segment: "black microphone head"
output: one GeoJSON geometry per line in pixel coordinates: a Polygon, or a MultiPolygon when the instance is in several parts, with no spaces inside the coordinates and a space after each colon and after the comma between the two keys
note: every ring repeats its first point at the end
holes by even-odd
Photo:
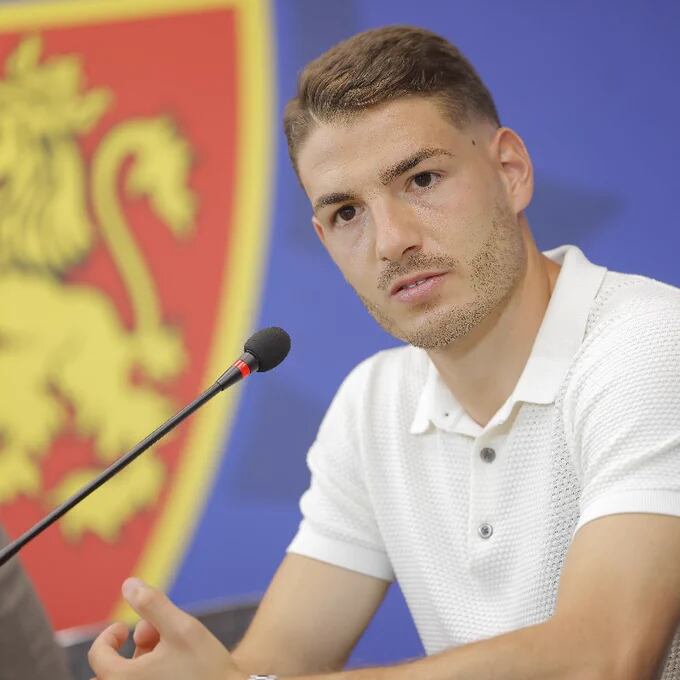
{"type": "Polygon", "coordinates": [[[244,351],[254,356],[258,363],[258,372],[264,372],[272,369],[279,365],[288,355],[291,345],[290,337],[287,332],[278,327],[271,327],[261,330],[252,335],[246,342],[244,346],[244,351]]]}

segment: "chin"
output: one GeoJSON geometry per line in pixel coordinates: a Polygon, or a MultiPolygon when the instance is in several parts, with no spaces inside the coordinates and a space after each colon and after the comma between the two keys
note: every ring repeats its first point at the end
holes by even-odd
{"type": "Polygon", "coordinates": [[[451,309],[443,309],[433,310],[423,319],[418,323],[405,328],[400,328],[397,332],[387,330],[397,337],[414,346],[427,350],[442,349],[455,343],[466,337],[481,324],[486,316],[484,309],[472,303],[471,304],[451,309]]]}

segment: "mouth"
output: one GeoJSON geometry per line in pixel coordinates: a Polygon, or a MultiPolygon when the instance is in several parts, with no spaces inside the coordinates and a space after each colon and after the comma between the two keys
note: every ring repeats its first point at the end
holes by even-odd
{"type": "Polygon", "coordinates": [[[430,288],[436,279],[440,279],[446,272],[428,272],[426,273],[421,273],[399,281],[394,284],[390,291],[390,295],[393,296],[416,293],[419,288],[430,288]]]}

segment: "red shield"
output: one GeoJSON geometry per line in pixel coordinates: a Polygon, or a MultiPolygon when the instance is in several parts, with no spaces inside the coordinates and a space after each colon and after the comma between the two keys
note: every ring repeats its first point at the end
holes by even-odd
{"type": "MultiPolygon", "coordinates": [[[[204,388],[236,357],[253,324],[266,243],[271,103],[268,16],[261,0],[121,0],[18,6],[0,9],[0,360],[0,519],[12,536],[17,536],[204,388]]],[[[200,512],[213,471],[223,449],[236,393],[231,391],[183,425],[168,442],[161,443],[22,551],[22,557],[57,629],[107,619],[120,604],[119,583],[132,572],[162,587],[166,587],[200,512]]]]}

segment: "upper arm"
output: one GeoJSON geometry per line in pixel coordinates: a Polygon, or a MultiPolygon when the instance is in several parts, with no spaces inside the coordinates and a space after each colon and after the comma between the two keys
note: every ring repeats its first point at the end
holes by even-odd
{"type": "Polygon", "coordinates": [[[666,515],[680,515],[680,304],[674,294],[672,304],[662,298],[657,303],[645,296],[645,309],[639,302],[612,322],[594,331],[584,345],[566,391],[564,402],[565,433],[582,484],[579,527],[598,517],[623,513],[644,512],[666,515]]]}
{"type": "Polygon", "coordinates": [[[633,513],[605,516],[588,523],[578,531],[570,549],[561,575],[557,604],[553,621],[563,626],[564,633],[578,640],[581,653],[590,655],[595,664],[608,668],[613,674],[606,677],[643,679],[655,677],[655,670],[663,661],[667,648],[680,621],[680,518],[667,515],[633,513]]]}
{"type": "Polygon", "coordinates": [[[245,671],[254,673],[303,674],[326,671],[341,668],[381,602],[390,584],[386,581],[289,552],[278,569],[243,640],[233,654],[237,665],[245,671]]]}
{"type": "Polygon", "coordinates": [[[248,631],[235,653],[236,663],[246,671],[255,673],[304,674],[332,670],[343,666],[352,649],[384,597],[393,573],[377,522],[364,467],[363,446],[360,435],[364,413],[362,406],[369,364],[365,362],[346,378],[328,410],[307,458],[311,474],[310,486],[301,499],[302,521],[298,532],[271,583],[248,631]]]}
{"type": "Polygon", "coordinates": [[[614,677],[653,678],[653,668],[660,663],[680,619],[680,381],[680,316],[675,293],[671,302],[661,297],[657,303],[647,296],[645,306],[619,313],[620,318],[596,331],[584,348],[565,400],[566,422],[582,484],[579,524],[561,575],[555,621],[564,623],[563,633],[581,641],[580,649],[609,664],[619,665],[614,677]]]}

